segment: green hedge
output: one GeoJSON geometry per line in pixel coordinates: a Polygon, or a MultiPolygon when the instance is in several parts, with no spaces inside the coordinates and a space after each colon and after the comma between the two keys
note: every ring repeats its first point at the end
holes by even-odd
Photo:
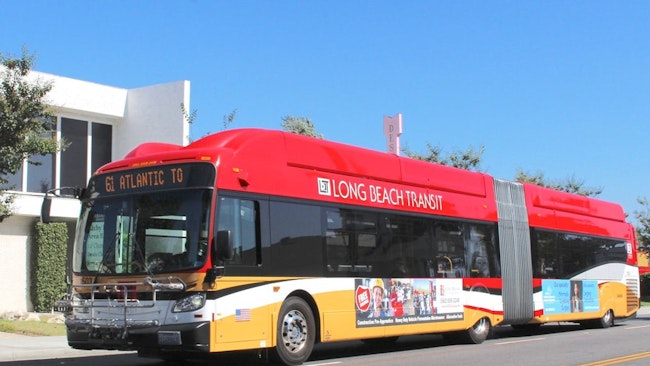
{"type": "Polygon", "coordinates": [[[640,276],[640,287],[641,297],[643,301],[650,301],[650,273],[646,273],[646,274],[640,276]]]}
{"type": "Polygon", "coordinates": [[[34,307],[34,311],[41,312],[48,312],[53,308],[55,301],[61,298],[66,292],[67,287],[66,280],[66,260],[68,236],[66,223],[48,223],[46,224],[38,222],[35,226],[31,257],[31,299],[34,307]]]}

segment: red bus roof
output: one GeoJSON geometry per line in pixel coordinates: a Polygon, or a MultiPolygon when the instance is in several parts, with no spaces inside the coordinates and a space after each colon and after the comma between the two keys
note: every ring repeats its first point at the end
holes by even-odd
{"type": "MultiPolygon", "coordinates": [[[[97,172],[172,162],[195,161],[208,161],[217,165],[217,188],[316,200],[482,220],[497,221],[496,204],[493,185],[493,178],[483,173],[464,170],[329,141],[276,130],[252,129],[235,129],[221,132],[202,138],[185,147],[178,145],[155,143],[142,144],[126,155],[124,159],[106,165],[97,172]]],[[[528,184],[523,184],[530,226],[628,239],[630,227],[625,221],[625,215],[621,205],[528,184]]]]}

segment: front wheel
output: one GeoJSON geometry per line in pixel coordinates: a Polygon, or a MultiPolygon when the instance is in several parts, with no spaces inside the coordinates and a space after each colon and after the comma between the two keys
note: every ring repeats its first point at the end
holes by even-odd
{"type": "Polygon", "coordinates": [[[277,344],[275,350],[275,354],[280,361],[287,365],[299,365],[308,359],[312,351],[315,341],[315,323],[314,316],[309,305],[302,298],[296,297],[290,297],[285,300],[280,310],[277,329],[277,344]]]}

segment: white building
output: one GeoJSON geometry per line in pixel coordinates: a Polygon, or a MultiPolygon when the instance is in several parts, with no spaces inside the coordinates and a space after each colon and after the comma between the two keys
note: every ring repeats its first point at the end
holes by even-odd
{"type": "MultiPolygon", "coordinates": [[[[181,103],[189,110],[190,81],[182,81],[133,89],[124,89],[32,71],[30,76],[45,81],[52,81],[54,87],[47,96],[48,102],[55,107],[57,137],[65,140],[69,145],[65,151],[49,156],[35,158],[43,164],[39,166],[24,163],[23,168],[14,176],[10,177],[10,184],[16,187],[14,192],[17,196],[14,206],[14,215],[0,222],[0,313],[11,311],[31,311],[33,307],[30,298],[30,267],[31,238],[34,225],[39,219],[44,192],[52,188],[70,186],[85,186],[93,171],[107,162],[121,158],[138,144],[148,141],[164,142],[187,145],[189,138],[189,123],[183,116],[181,103]]],[[[69,234],[72,239],[80,204],[76,199],[54,198],[51,211],[54,220],[68,222],[69,234]]]]}

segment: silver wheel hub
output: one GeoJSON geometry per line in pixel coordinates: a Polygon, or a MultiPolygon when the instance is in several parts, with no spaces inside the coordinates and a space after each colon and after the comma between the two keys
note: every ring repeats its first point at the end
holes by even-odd
{"type": "Polygon", "coordinates": [[[612,314],[611,310],[608,310],[605,314],[603,319],[605,323],[610,324],[612,323],[612,314]]]}
{"type": "Polygon", "coordinates": [[[292,352],[298,352],[305,346],[308,335],[308,330],[306,320],[303,314],[296,310],[292,310],[285,315],[282,324],[282,341],[286,349],[292,352]]]}
{"type": "Polygon", "coordinates": [[[484,318],[480,320],[475,324],[474,329],[477,334],[482,334],[486,332],[488,328],[488,323],[487,319],[484,318]]]}

